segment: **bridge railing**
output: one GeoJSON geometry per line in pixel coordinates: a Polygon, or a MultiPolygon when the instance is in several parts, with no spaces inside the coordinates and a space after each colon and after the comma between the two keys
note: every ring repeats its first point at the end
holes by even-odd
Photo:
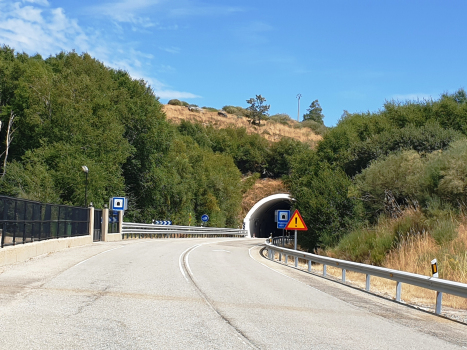
{"type": "Polygon", "coordinates": [[[268,250],[268,259],[275,261],[275,252],[279,253],[279,261],[283,255],[286,266],[288,263],[288,256],[295,257],[295,267],[297,267],[299,258],[307,261],[308,267],[308,272],[312,272],[312,263],[323,264],[323,276],[327,275],[326,268],[328,265],[342,269],[342,282],[346,283],[346,271],[351,271],[366,274],[366,285],[365,290],[370,292],[370,277],[374,276],[396,281],[396,301],[401,302],[402,283],[408,284],[436,291],[436,302],[435,313],[440,315],[442,306],[442,295],[445,293],[465,298],[467,298],[467,284],[427,276],[375,266],[352,262],[289,249],[278,246],[282,244],[281,237],[274,237],[272,240],[268,239],[265,243],[268,250]]]}
{"type": "Polygon", "coordinates": [[[135,238],[184,238],[207,237],[244,237],[248,234],[246,230],[231,228],[224,228],[202,227],[190,226],[168,225],[143,224],[139,223],[132,223],[124,222],[122,225],[122,236],[124,239],[135,238]]]}

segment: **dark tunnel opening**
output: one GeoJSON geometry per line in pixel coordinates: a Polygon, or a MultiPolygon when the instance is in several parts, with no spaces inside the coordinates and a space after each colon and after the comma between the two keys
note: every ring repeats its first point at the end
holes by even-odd
{"type": "Polygon", "coordinates": [[[277,229],[277,223],[275,220],[275,210],[291,210],[292,204],[290,198],[278,198],[266,202],[254,211],[249,218],[249,222],[250,236],[258,238],[267,238],[272,234],[273,237],[277,236],[281,236],[283,233],[283,229],[277,229]]]}

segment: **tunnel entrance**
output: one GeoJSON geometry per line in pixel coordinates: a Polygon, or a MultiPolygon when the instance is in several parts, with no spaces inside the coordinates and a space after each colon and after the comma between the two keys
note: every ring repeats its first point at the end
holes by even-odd
{"type": "Polygon", "coordinates": [[[269,237],[272,232],[272,236],[281,236],[283,231],[282,229],[277,229],[277,224],[275,221],[275,210],[290,210],[292,205],[292,200],[289,194],[277,194],[264,198],[254,205],[250,211],[249,211],[244,220],[244,227],[248,233],[248,237],[265,238],[269,237]]]}

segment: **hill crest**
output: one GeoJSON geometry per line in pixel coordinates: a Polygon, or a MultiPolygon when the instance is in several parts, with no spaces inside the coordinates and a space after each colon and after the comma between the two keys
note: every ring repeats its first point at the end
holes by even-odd
{"type": "Polygon", "coordinates": [[[262,126],[251,125],[246,117],[241,117],[231,114],[226,113],[227,117],[221,116],[216,112],[211,111],[204,109],[200,111],[191,111],[187,108],[183,106],[163,105],[163,109],[169,121],[179,124],[183,120],[199,123],[206,125],[211,125],[215,128],[220,129],[231,127],[238,128],[245,127],[248,134],[259,134],[269,141],[274,142],[278,142],[283,137],[288,137],[309,144],[313,147],[316,143],[322,139],[321,135],[316,135],[310,128],[298,128],[293,126],[299,123],[291,119],[288,126],[286,125],[272,121],[262,121],[262,126]]]}

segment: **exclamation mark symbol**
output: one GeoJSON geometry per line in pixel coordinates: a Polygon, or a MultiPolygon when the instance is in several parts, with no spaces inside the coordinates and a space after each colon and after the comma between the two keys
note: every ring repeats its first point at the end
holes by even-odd
{"type": "Polygon", "coordinates": [[[295,217],[295,226],[296,228],[298,224],[297,221],[297,219],[299,218],[295,217]]]}

